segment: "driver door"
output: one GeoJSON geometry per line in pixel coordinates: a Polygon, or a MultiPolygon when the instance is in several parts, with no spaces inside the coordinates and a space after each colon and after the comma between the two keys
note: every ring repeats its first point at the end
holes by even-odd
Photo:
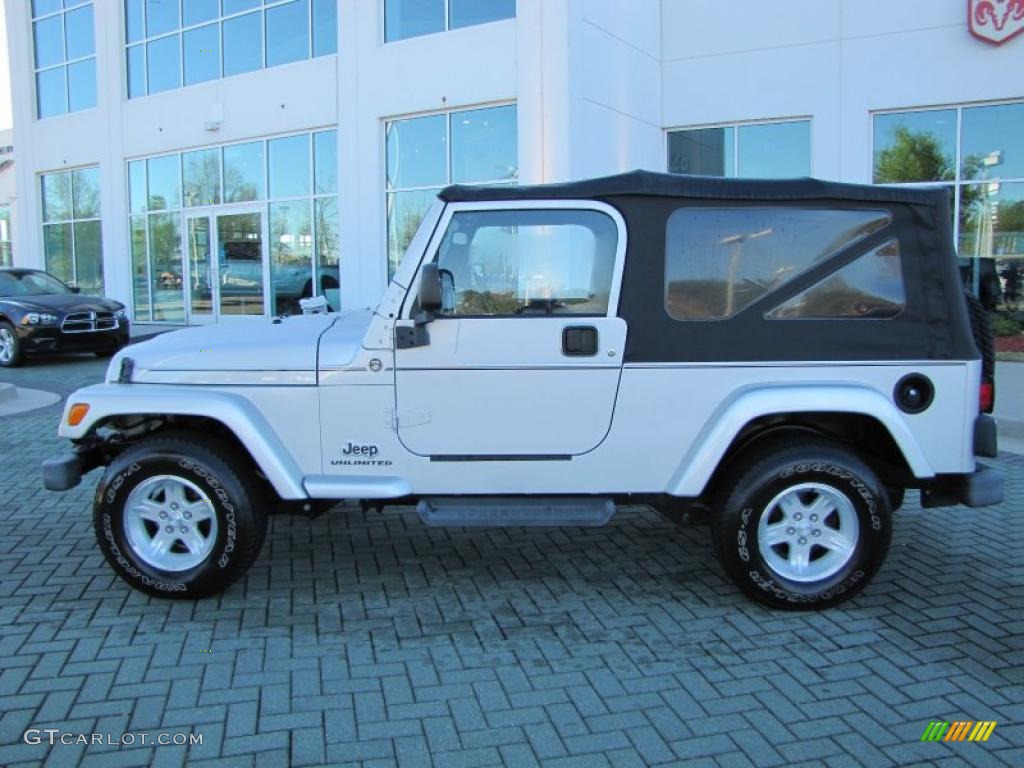
{"type": "MultiPolygon", "coordinates": [[[[409,451],[438,460],[557,460],[588,452],[602,443],[611,426],[622,363],[627,324],[615,316],[625,249],[625,227],[616,210],[597,202],[577,203],[531,203],[529,209],[509,209],[507,204],[460,204],[449,206],[425,258],[439,265],[446,306],[426,327],[429,343],[395,351],[396,405],[399,438],[409,451]]],[[[415,317],[417,276],[403,311],[403,318],[415,317]]]]}

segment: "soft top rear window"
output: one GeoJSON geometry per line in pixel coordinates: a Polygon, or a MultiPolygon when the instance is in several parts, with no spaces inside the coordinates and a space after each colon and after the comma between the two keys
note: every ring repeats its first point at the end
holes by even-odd
{"type": "Polygon", "coordinates": [[[892,216],[887,210],[842,209],[788,206],[740,207],[690,207],[679,208],[667,220],[665,270],[665,308],[670,316],[681,321],[727,319],[807,271],[811,267],[887,226],[892,216]]]}

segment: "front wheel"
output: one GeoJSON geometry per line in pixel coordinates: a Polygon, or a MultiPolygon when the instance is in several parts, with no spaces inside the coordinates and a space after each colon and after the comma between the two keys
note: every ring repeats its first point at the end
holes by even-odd
{"type": "Polygon", "coordinates": [[[14,327],[9,323],[5,321],[0,321],[0,366],[7,367],[18,367],[22,362],[23,358],[20,340],[14,327]]]}
{"type": "Polygon", "coordinates": [[[853,596],[871,580],[887,555],[891,534],[890,502],[884,486],[865,463],[849,452],[826,443],[815,443],[774,452],[737,469],[726,486],[732,489],[716,511],[712,526],[717,555],[731,579],[746,593],[767,606],[790,609],[816,609],[835,605],[853,596]]]}
{"type": "Polygon", "coordinates": [[[108,562],[122,579],[136,589],[155,596],[191,599],[217,594],[245,573],[258,554],[265,535],[266,517],[258,495],[248,478],[251,474],[231,446],[207,439],[201,444],[185,435],[154,436],[143,440],[119,455],[108,467],[97,489],[94,504],[94,523],[98,542],[108,562]]]}

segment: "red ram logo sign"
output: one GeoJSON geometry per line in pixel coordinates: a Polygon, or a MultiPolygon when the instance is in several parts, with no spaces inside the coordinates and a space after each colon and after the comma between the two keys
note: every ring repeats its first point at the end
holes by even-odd
{"type": "Polygon", "coordinates": [[[999,45],[1024,32],[1024,0],[968,0],[969,29],[974,36],[989,43],[999,45]]]}

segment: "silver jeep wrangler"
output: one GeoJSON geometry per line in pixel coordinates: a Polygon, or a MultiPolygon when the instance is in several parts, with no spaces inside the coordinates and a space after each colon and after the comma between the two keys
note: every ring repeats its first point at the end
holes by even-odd
{"type": "Polygon", "coordinates": [[[449,187],[427,214],[377,309],[279,318],[260,324],[182,330],[127,348],[112,360],[105,383],[77,391],[67,402],[59,431],[74,447],[43,465],[46,488],[67,490],[96,466],[106,466],[94,497],[94,521],[99,544],[113,569],[133,587],[158,596],[196,598],[220,592],[243,574],[260,552],[270,511],[315,514],[338,502],[413,503],[430,525],[601,525],[623,504],[648,503],[668,512],[703,511],[710,517],[716,554],[735,584],[758,601],[781,608],[819,608],[839,603],[866,586],[887,554],[893,519],[907,489],[919,489],[923,506],[999,504],[1004,479],[976,458],[996,455],[991,344],[983,312],[964,294],[952,241],[949,195],[941,190],[842,185],[812,180],[747,182],[637,172],[588,181],[535,187],[449,187]]]}

